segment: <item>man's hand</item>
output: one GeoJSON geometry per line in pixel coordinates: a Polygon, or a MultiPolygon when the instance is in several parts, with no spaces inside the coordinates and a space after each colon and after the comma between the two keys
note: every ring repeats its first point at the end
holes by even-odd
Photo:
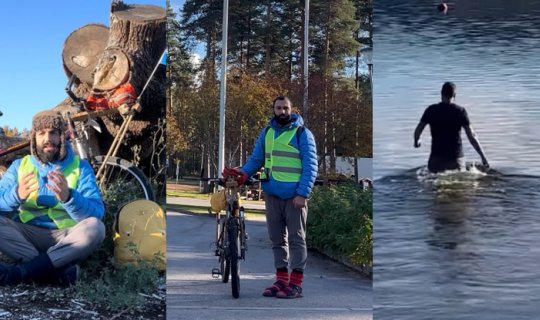
{"type": "Polygon", "coordinates": [[[490,168],[490,166],[487,159],[486,158],[482,158],[482,162],[485,168],[488,169],[490,168]]]}
{"type": "Polygon", "coordinates": [[[414,133],[414,146],[415,148],[419,148],[421,146],[420,139],[422,133],[427,123],[420,121],[417,126],[414,133]]]}
{"type": "Polygon", "coordinates": [[[31,193],[37,191],[38,189],[38,181],[36,180],[33,172],[30,172],[23,177],[21,182],[19,183],[17,191],[19,198],[24,201],[28,198],[31,193]]]}
{"type": "Polygon", "coordinates": [[[225,167],[223,171],[222,176],[226,179],[231,176],[235,178],[239,185],[243,185],[249,178],[250,177],[246,173],[241,170],[236,168],[226,167],[225,167]]]}
{"type": "Polygon", "coordinates": [[[60,171],[57,169],[49,172],[48,177],[49,183],[45,186],[54,193],[57,199],[61,202],[65,202],[69,200],[70,194],[70,190],[66,179],[60,171]]]}
{"type": "Polygon", "coordinates": [[[222,175],[224,178],[228,178],[230,176],[238,176],[240,174],[240,170],[239,170],[235,168],[229,167],[225,167],[222,173],[222,175]]]}
{"type": "Polygon", "coordinates": [[[295,196],[293,199],[293,206],[298,209],[304,208],[306,206],[307,200],[307,199],[301,196],[295,196]]]}

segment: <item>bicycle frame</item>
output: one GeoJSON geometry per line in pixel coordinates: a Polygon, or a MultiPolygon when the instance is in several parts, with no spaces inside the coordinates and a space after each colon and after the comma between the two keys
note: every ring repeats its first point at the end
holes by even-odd
{"type": "Polygon", "coordinates": [[[241,201],[239,191],[239,185],[234,178],[229,178],[225,183],[227,205],[225,219],[225,224],[229,226],[231,219],[235,219],[239,221],[238,225],[240,238],[241,248],[239,259],[245,260],[245,237],[242,236],[245,235],[244,216],[244,209],[241,205],[241,201]]]}
{"type": "Polygon", "coordinates": [[[228,282],[230,273],[231,277],[232,294],[234,298],[239,298],[239,260],[245,260],[245,253],[247,250],[244,209],[241,205],[241,201],[239,193],[239,186],[234,177],[230,177],[223,182],[225,189],[226,204],[225,215],[222,216],[220,212],[216,212],[216,230],[215,255],[219,257],[220,269],[214,268],[212,271],[212,276],[217,279],[221,274],[223,283],[228,282]]]}

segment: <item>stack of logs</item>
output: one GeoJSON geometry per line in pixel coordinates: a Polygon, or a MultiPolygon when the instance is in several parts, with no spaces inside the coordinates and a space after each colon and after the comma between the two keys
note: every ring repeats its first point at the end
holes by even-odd
{"type": "MultiPolygon", "coordinates": [[[[163,119],[165,115],[166,97],[166,74],[164,65],[159,64],[166,47],[166,11],[162,7],[147,5],[129,5],[119,1],[112,1],[110,17],[110,28],[97,24],[89,24],[74,31],[67,37],[62,55],[65,71],[69,79],[73,74],[78,78],[73,89],[76,96],[85,100],[91,95],[100,95],[107,96],[117,88],[127,83],[132,85],[138,96],[148,81],[148,86],[139,100],[142,109],[131,121],[117,156],[131,161],[135,160],[147,175],[155,175],[156,161],[164,163],[165,152],[162,152],[156,160],[156,151],[164,150],[164,140],[158,141],[165,135],[163,119]],[[156,72],[150,80],[151,74],[157,65],[156,72]]],[[[90,129],[89,142],[94,155],[106,154],[123,121],[123,117],[117,113],[109,116],[103,116],[97,119],[100,126],[100,133],[90,129]]],[[[29,153],[29,148],[25,148],[0,158],[0,174],[16,158],[29,153]]],[[[81,111],[73,105],[73,100],[68,97],[53,109],[61,112],[70,111],[73,115],[81,111]]],[[[0,137],[0,151],[21,142],[22,138],[12,137],[0,137]]]]}
{"type": "MultiPolygon", "coordinates": [[[[150,5],[127,5],[120,1],[114,1],[111,6],[110,27],[96,24],[88,24],[69,35],[64,45],[63,56],[64,68],[68,77],[75,75],[77,79],[73,91],[77,97],[86,100],[92,95],[107,97],[120,86],[130,83],[138,96],[149,79],[148,86],[140,98],[141,112],[137,113],[131,122],[117,156],[133,161],[135,157],[140,161],[140,165],[147,174],[151,167],[152,155],[158,146],[159,134],[163,134],[166,99],[166,77],[165,66],[159,64],[166,47],[166,13],[164,8],[150,5]],[[150,80],[150,75],[157,65],[158,69],[150,80]],[[137,146],[135,152],[133,146],[137,146]]],[[[105,154],[123,122],[122,116],[118,113],[114,115],[104,116],[97,119],[102,133],[92,131],[90,135],[91,148],[95,154],[105,154]]],[[[80,112],[74,108],[72,99],[68,97],[53,109],[63,112],[68,110],[74,113],[80,112]]]]}

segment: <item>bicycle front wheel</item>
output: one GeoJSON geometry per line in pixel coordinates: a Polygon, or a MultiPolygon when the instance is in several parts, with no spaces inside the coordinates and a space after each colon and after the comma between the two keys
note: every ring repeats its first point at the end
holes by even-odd
{"type": "Polygon", "coordinates": [[[235,218],[231,218],[228,230],[229,248],[229,258],[231,270],[231,280],[232,294],[234,298],[239,298],[240,285],[239,270],[239,254],[240,242],[238,228],[238,220],[235,218]]]}
{"type": "MultiPolygon", "coordinates": [[[[102,179],[100,185],[103,195],[114,196],[119,203],[126,203],[138,199],[143,199],[155,201],[155,196],[150,183],[144,173],[130,162],[126,160],[116,157],[109,157],[102,173],[102,179]]],[[[96,171],[102,165],[105,156],[96,156],[94,159],[94,166],[96,171]]]]}

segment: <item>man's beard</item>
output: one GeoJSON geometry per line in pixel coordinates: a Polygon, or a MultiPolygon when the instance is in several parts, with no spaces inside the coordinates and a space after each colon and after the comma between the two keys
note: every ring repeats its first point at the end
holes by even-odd
{"type": "Polygon", "coordinates": [[[274,115],[276,122],[282,126],[286,125],[292,121],[292,116],[290,115],[274,115]]]}
{"type": "Polygon", "coordinates": [[[49,142],[48,142],[37,148],[37,155],[40,161],[44,163],[53,162],[55,162],[59,160],[60,154],[60,150],[59,145],[54,144],[49,142]],[[53,149],[55,150],[47,152],[43,149],[51,146],[55,148],[53,149]]]}

